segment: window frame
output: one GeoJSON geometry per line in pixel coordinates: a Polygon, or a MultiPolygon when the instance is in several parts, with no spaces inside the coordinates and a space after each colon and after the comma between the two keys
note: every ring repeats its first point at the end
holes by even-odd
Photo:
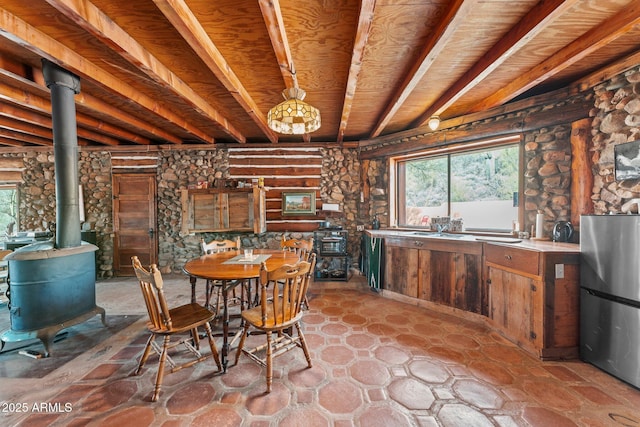
{"type": "MultiPolygon", "coordinates": [[[[15,218],[16,222],[14,226],[14,234],[19,230],[20,222],[20,208],[19,210],[20,202],[20,187],[18,184],[6,183],[0,183],[0,190],[15,190],[16,206],[16,216],[15,218]]],[[[0,230],[0,241],[3,241],[7,239],[6,233],[6,228],[0,230]]]]}
{"type": "MultiPolygon", "coordinates": [[[[406,154],[395,156],[389,158],[389,223],[393,228],[408,229],[423,229],[424,227],[418,226],[400,225],[398,219],[407,214],[404,211],[406,207],[405,190],[398,188],[405,178],[405,168],[398,166],[407,161],[442,156],[447,156],[449,166],[448,170],[450,174],[450,155],[463,153],[511,145],[518,145],[518,167],[519,171],[518,182],[518,222],[524,225],[524,139],[521,133],[499,137],[477,140],[470,142],[451,143],[445,146],[442,145],[406,154]]],[[[451,198],[451,179],[447,181],[447,201],[450,210],[451,198]]],[[[495,231],[487,232],[474,232],[474,234],[508,234],[495,231]]]]}

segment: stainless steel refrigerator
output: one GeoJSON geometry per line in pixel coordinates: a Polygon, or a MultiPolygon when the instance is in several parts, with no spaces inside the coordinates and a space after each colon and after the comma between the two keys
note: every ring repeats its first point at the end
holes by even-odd
{"type": "Polygon", "coordinates": [[[583,215],[580,222],[581,282],[580,299],[580,358],[640,389],[640,215],[583,215]]]}

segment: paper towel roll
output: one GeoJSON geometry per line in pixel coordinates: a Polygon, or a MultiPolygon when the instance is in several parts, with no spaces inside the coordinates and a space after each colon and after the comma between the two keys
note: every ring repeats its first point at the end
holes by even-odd
{"type": "Polygon", "coordinates": [[[544,214],[539,212],[536,216],[536,228],[535,230],[536,234],[536,238],[540,239],[543,238],[544,232],[544,214]]]}

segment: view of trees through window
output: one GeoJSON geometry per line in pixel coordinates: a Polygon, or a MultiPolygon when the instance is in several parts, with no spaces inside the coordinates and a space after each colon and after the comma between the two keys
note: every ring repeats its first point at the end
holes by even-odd
{"type": "Polygon", "coordinates": [[[398,182],[404,204],[399,211],[398,225],[403,226],[429,226],[432,218],[440,216],[448,216],[452,219],[461,219],[465,230],[472,231],[511,231],[512,221],[518,219],[517,201],[519,184],[519,148],[517,144],[467,152],[408,160],[398,163],[399,168],[405,167],[404,172],[398,182]]]}
{"type": "Polygon", "coordinates": [[[17,191],[15,187],[0,187],[0,240],[4,239],[9,229],[10,224],[13,224],[12,228],[13,233],[17,232],[17,213],[18,209],[17,202],[17,191]]]}

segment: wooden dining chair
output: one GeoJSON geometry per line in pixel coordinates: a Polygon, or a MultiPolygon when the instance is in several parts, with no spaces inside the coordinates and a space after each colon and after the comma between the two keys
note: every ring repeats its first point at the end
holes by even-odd
{"type": "Polygon", "coordinates": [[[281,242],[281,248],[285,250],[290,250],[295,252],[300,256],[302,260],[308,261],[311,253],[313,252],[313,246],[314,240],[313,238],[305,239],[297,239],[293,238],[287,239],[283,234],[281,242]]]}
{"type": "Polygon", "coordinates": [[[138,376],[149,357],[152,348],[159,356],[159,362],[154,391],[151,401],[157,401],[160,392],[165,372],[165,365],[168,361],[172,369],[168,373],[173,373],[203,361],[213,356],[219,372],[222,368],[217,349],[214,341],[210,324],[215,315],[208,309],[196,303],[192,303],[173,308],[169,308],[164,295],[162,275],[154,263],[148,271],[142,266],[137,256],[133,256],[131,261],[143,295],[149,318],[147,327],[151,334],[146,344],[138,366],[134,373],[138,376]],[[181,344],[195,357],[184,363],[178,365],[168,354],[169,350],[181,344]],[[199,349],[199,338],[197,328],[203,327],[209,342],[211,354],[203,355],[199,349]],[[161,345],[155,342],[158,336],[164,337],[161,345]],[[179,336],[176,340],[172,341],[172,336],[179,336]]]}
{"type": "MultiPolygon", "coordinates": [[[[220,309],[222,302],[222,281],[207,280],[205,287],[205,306],[210,308],[213,307],[218,318],[220,314],[220,309]],[[211,298],[214,290],[216,290],[215,306],[211,306],[211,298]]],[[[206,243],[202,237],[200,240],[202,252],[204,255],[226,251],[230,251],[239,250],[238,242],[230,240],[216,240],[206,243]]],[[[232,292],[235,299],[235,286],[232,292]]]]}
{"type": "Polygon", "coordinates": [[[308,366],[312,366],[311,360],[300,322],[304,312],[301,310],[304,298],[312,272],[311,268],[315,261],[315,254],[311,254],[310,261],[300,261],[294,265],[285,265],[269,272],[263,262],[260,277],[260,305],[242,312],[244,326],[234,362],[237,364],[242,353],[246,354],[257,363],[266,368],[266,392],[270,394],[273,375],[273,359],[278,356],[297,347],[303,350],[308,366]],[[266,337],[266,343],[251,349],[244,349],[244,344],[250,328],[264,332],[266,337]],[[278,282],[282,282],[283,286],[279,289],[278,282]],[[292,333],[294,327],[296,334],[292,333]],[[270,298],[268,293],[272,294],[270,298]]]}
{"type": "MultiPolygon", "coordinates": [[[[301,260],[305,261],[309,261],[310,257],[313,252],[314,238],[304,239],[297,239],[293,238],[287,239],[283,234],[281,243],[281,247],[284,250],[288,250],[293,251],[298,254],[301,260]]],[[[308,299],[305,293],[304,302],[304,308],[309,309],[309,304],[308,299]]],[[[312,270],[312,276],[313,274],[313,269],[312,270]]]]}

